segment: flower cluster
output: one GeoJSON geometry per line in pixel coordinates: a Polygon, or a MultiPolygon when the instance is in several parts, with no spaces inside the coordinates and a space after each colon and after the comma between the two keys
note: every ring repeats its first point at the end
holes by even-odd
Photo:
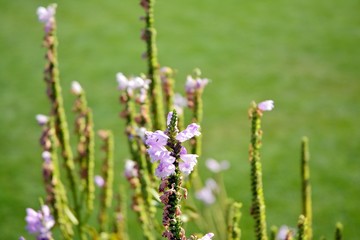
{"type": "MultiPolygon", "coordinates": [[[[175,172],[175,168],[174,163],[176,159],[173,155],[171,151],[167,148],[169,137],[164,131],[158,130],[154,132],[146,131],[146,138],[145,143],[149,146],[148,151],[150,157],[152,162],[160,161],[155,173],[159,178],[164,178],[171,175],[175,172]]],[[[187,175],[191,173],[193,169],[197,162],[198,155],[194,154],[188,154],[185,147],[181,146],[180,153],[180,158],[179,167],[180,171],[187,175]]],[[[175,140],[181,143],[192,138],[201,134],[199,130],[200,126],[195,123],[191,123],[193,124],[188,125],[186,129],[175,135],[175,140]]],[[[168,116],[168,124],[169,126],[172,114],[170,113],[168,116]]]]}
{"type": "Polygon", "coordinates": [[[118,83],[118,89],[121,90],[126,90],[128,94],[132,96],[134,91],[138,89],[140,92],[139,98],[138,98],[140,102],[144,102],[145,97],[146,99],[147,90],[149,89],[149,85],[151,81],[152,80],[141,78],[143,77],[133,77],[128,79],[123,73],[117,73],[116,75],[116,79],[118,83]]]}
{"type": "Polygon", "coordinates": [[[56,5],[51,5],[46,8],[44,7],[38,7],[37,12],[38,18],[40,22],[44,23],[45,27],[45,31],[48,33],[51,29],[54,21],[54,17],[56,12],[56,5]]]}
{"type": "Polygon", "coordinates": [[[27,223],[27,231],[31,234],[37,235],[36,236],[37,240],[48,240],[52,239],[52,235],[50,230],[55,224],[55,222],[53,216],[51,215],[49,207],[47,205],[43,205],[41,210],[40,211],[36,211],[30,208],[26,208],[27,214],[27,215],[25,219],[27,223]]]}
{"type": "Polygon", "coordinates": [[[193,93],[197,90],[203,90],[206,85],[208,84],[209,80],[205,78],[196,78],[194,79],[191,75],[187,76],[187,80],[186,82],[185,89],[187,93],[193,93]]]}

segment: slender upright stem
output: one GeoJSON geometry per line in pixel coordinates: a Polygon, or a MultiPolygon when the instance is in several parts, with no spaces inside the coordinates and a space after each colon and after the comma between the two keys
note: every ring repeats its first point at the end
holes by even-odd
{"type": "Polygon", "coordinates": [[[159,69],[159,65],[157,57],[156,36],[156,30],[154,26],[154,6],[155,0],[142,0],[141,3],[145,10],[145,23],[144,38],[146,42],[146,55],[148,63],[148,76],[151,80],[150,89],[150,96],[151,108],[153,116],[153,129],[165,129],[165,118],[163,106],[163,98],[162,93],[160,76],[159,69]]]}
{"type": "Polygon", "coordinates": [[[306,217],[307,223],[307,231],[306,236],[307,234],[308,239],[312,239],[312,210],[311,191],[310,176],[309,159],[310,161],[308,142],[308,138],[304,137],[302,140],[301,147],[301,168],[302,200],[302,214],[306,217]]]}

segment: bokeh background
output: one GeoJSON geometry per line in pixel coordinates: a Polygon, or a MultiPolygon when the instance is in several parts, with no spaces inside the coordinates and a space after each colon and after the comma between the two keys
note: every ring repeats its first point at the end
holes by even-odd
{"type": "MultiPolygon", "coordinates": [[[[356,0],[344,0],[340,2],[325,0],[266,1],[232,0],[219,1],[213,0],[158,0],[155,7],[160,64],[176,68],[177,90],[182,93],[186,76],[196,67],[202,68],[203,76],[212,80],[204,92],[203,155],[200,161],[200,173],[205,177],[210,175],[204,167],[204,160],[209,157],[230,162],[231,167],[224,176],[228,195],[244,203],[241,224],[244,239],[253,239],[252,220],[249,214],[250,192],[248,155],[249,129],[247,110],[251,101],[274,100],[276,105],[274,111],[266,114],[263,119],[264,136],[262,154],[268,226],[286,224],[295,227],[300,210],[300,141],[303,135],[310,138],[315,240],[323,235],[332,240],[335,223],[340,220],[344,225],[345,239],[357,239],[360,222],[360,130],[359,126],[360,108],[360,2],[356,0]]],[[[0,0],[0,110],[0,239],[14,239],[25,234],[25,207],[39,208],[39,197],[44,196],[41,173],[41,149],[38,142],[41,130],[37,125],[34,116],[39,113],[47,114],[49,109],[42,74],[44,63],[42,43],[42,25],[37,21],[36,8],[41,5],[48,5],[52,1],[20,0],[0,0]]],[[[87,92],[89,104],[93,109],[96,129],[107,128],[114,130],[116,145],[116,173],[121,179],[123,160],[128,157],[126,141],[123,137],[123,123],[118,116],[120,110],[115,73],[120,71],[128,75],[146,72],[146,64],[140,57],[145,48],[140,39],[141,22],[138,18],[143,14],[138,2],[129,0],[79,1],[59,0],[57,12],[61,79],[68,118],[72,122],[71,107],[74,98],[69,91],[71,81],[78,80],[87,92]]],[[[133,239],[141,239],[132,228],[133,239]]]]}

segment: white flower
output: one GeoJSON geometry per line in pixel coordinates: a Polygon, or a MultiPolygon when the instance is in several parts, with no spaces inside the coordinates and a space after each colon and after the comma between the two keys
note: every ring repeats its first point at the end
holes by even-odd
{"type": "Polygon", "coordinates": [[[262,111],[271,111],[274,107],[274,101],[272,100],[267,100],[262,102],[261,101],[258,105],[258,108],[262,111]]]}
{"type": "Polygon", "coordinates": [[[37,114],[36,117],[36,119],[39,125],[42,126],[46,124],[49,120],[49,117],[45,115],[41,114],[37,114]]]}
{"type": "Polygon", "coordinates": [[[74,95],[79,95],[81,94],[83,90],[79,82],[75,81],[73,81],[71,85],[71,89],[72,93],[76,94],[74,95]]]}
{"type": "Polygon", "coordinates": [[[290,234],[290,236],[294,236],[294,230],[285,225],[284,225],[282,226],[281,226],[277,234],[276,239],[279,240],[286,240],[287,238],[288,234],[290,234]]]}

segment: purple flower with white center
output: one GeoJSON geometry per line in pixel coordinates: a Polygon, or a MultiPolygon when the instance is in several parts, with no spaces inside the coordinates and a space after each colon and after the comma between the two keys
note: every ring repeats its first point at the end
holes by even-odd
{"type": "Polygon", "coordinates": [[[274,107],[274,101],[272,100],[265,100],[267,101],[260,102],[258,105],[258,109],[260,109],[262,111],[271,111],[274,107]]]}
{"type": "Polygon", "coordinates": [[[183,142],[190,139],[195,136],[199,136],[201,134],[199,130],[200,128],[199,124],[193,123],[189,125],[188,125],[186,129],[180,132],[176,137],[177,140],[181,142],[183,142]]]}
{"type": "Polygon", "coordinates": [[[229,168],[229,164],[228,161],[223,161],[219,162],[214,159],[207,159],[206,161],[206,165],[209,170],[215,173],[216,173],[220,172],[229,168]]]}
{"type": "Polygon", "coordinates": [[[126,160],[125,164],[125,168],[124,173],[127,178],[131,178],[136,177],[138,176],[138,172],[136,168],[136,162],[132,160],[126,160]]]}
{"type": "Polygon", "coordinates": [[[49,207],[47,205],[43,205],[41,210],[40,211],[36,211],[30,208],[26,208],[27,215],[25,219],[27,223],[26,230],[31,234],[36,235],[37,239],[38,240],[43,240],[52,239],[51,235],[52,235],[50,230],[55,224],[54,218],[51,215],[49,207]]]}
{"type": "Polygon", "coordinates": [[[99,175],[97,175],[94,177],[94,181],[97,186],[101,188],[104,187],[105,183],[105,181],[103,177],[99,175]]]}
{"type": "Polygon", "coordinates": [[[36,117],[36,119],[39,125],[42,126],[48,123],[49,119],[49,117],[45,115],[41,114],[37,114],[36,117]]]}
{"type": "Polygon", "coordinates": [[[83,90],[79,82],[75,81],[74,80],[71,84],[71,92],[76,95],[80,95],[83,91],[83,90]]]}
{"type": "Polygon", "coordinates": [[[211,240],[212,238],[213,236],[214,238],[214,233],[207,233],[206,235],[199,239],[197,240],[211,240]]]}

